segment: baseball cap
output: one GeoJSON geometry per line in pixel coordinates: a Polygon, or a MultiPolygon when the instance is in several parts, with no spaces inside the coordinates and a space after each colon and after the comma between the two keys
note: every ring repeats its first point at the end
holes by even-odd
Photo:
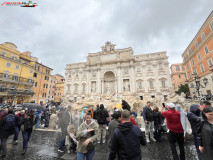
{"type": "Polygon", "coordinates": [[[175,108],[175,105],[173,103],[169,103],[166,105],[170,108],[175,108]]]}

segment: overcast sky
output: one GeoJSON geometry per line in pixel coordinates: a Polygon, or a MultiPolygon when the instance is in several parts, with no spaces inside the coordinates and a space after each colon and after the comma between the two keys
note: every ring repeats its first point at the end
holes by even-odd
{"type": "MultiPolygon", "coordinates": [[[[57,0],[32,0],[39,5],[34,8],[24,8],[16,6],[0,6],[0,43],[9,42],[16,44],[20,52],[31,51],[33,56],[37,57],[41,63],[54,69],[53,74],[59,73],[64,75],[66,64],[75,63],[86,61],[86,56],[91,53],[100,51],[106,41],[110,41],[114,44],[116,44],[116,48],[123,48],[132,47],[135,55],[163,51],[167,51],[170,64],[182,62],[181,55],[187,47],[213,9],[213,0],[57,0]]],[[[13,0],[1,0],[1,2],[21,2],[13,0]]]]}

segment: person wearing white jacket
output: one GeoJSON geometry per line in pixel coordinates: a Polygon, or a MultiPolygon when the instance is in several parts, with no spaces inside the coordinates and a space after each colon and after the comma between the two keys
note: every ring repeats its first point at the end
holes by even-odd
{"type": "Polygon", "coordinates": [[[181,119],[181,123],[184,130],[184,139],[186,134],[187,128],[187,113],[183,111],[182,112],[182,108],[181,105],[177,104],[176,107],[176,111],[180,112],[181,119]]]}

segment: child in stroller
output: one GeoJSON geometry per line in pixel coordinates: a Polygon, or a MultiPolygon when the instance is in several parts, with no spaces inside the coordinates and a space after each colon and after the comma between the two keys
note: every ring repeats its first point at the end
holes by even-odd
{"type": "Polygon", "coordinates": [[[72,149],[75,153],[76,152],[77,144],[78,143],[76,137],[75,139],[76,132],[75,127],[72,125],[68,125],[67,130],[68,135],[67,135],[66,139],[67,143],[67,147],[68,153],[70,153],[72,149]]]}

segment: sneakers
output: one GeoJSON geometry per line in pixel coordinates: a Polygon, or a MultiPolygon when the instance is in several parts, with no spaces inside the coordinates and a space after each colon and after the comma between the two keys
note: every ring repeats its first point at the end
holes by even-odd
{"type": "Polygon", "coordinates": [[[105,140],[103,140],[103,145],[105,142],[105,140]]]}
{"type": "Polygon", "coordinates": [[[58,153],[59,152],[63,153],[64,151],[60,149],[58,149],[58,153]]]}
{"type": "Polygon", "coordinates": [[[147,143],[150,143],[150,140],[146,140],[147,143]]]}
{"type": "Polygon", "coordinates": [[[13,141],[14,145],[17,145],[19,143],[17,142],[19,141],[15,140],[13,141]]]}
{"type": "Polygon", "coordinates": [[[67,153],[70,154],[70,150],[69,149],[67,153]]]}
{"type": "Polygon", "coordinates": [[[154,142],[155,142],[157,141],[153,138],[153,139],[150,140],[154,142]]]}
{"type": "Polygon", "coordinates": [[[100,144],[100,141],[97,141],[98,144],[100,144]]]}
{"type": "Polygon", "coordinates": [[[22,150],[24,151],[20,154],[22,155],[26,154],[26,150],[22,150]]]}

